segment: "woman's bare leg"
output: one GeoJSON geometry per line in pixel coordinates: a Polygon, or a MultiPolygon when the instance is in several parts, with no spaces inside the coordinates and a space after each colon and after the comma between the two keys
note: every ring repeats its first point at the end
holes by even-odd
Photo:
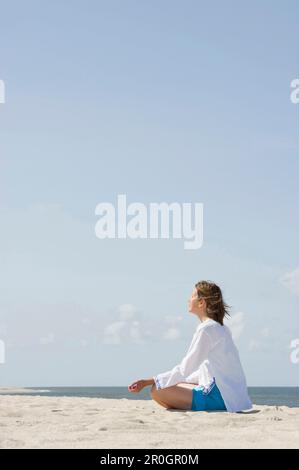
{"type": "Polygon", "coordinates": [[[191,410],[192,402],[192,389],[198,384],[184,383],[180,383],[173,386],[162,389],[157,389],[155,385],[152,386],[151,391],[151,396],[157,403],[166,408],[183,409],[187,410],[191,410]]]}

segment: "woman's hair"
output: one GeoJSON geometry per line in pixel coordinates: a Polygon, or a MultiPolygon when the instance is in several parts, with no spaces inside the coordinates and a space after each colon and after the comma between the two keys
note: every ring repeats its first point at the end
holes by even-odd
{"type": "Polygon", "coordinates": [[[213,319],[222,325],[223,325],[223,320],[226,315],[230,316],[228,309],[232,307],[226,304],[223,299],[221,290],[218,285],[217,285],[211,281],[199,281],[194,285],[197,291],[198,299],[203,298],[206,302],[206,312],[207,316],[213,319]]]}

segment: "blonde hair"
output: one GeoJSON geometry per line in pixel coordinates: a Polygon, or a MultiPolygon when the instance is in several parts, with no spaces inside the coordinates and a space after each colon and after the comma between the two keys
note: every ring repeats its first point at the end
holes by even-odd
{"type": "Polygon", "coordinates": [[[206,302],[206,312],[207,316],[213,319],[222,325],[225,315],[231,316],[228,311],[231,307],[224,302],[222,294],[220,287],[211,281],[203,281],[196,282],[195,287],[197,291],[198,299],[204,298],[206,302]]]}

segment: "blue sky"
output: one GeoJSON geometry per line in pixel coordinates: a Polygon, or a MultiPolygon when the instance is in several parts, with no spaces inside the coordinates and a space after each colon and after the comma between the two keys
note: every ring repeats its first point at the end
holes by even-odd
{"type": "Polygon", "coordinates": [[[0,385],[35,386],[68,385],[126,385],[139,378],[147,378],[172,367],[183,357],[198,321],[187,309],[187,300],[196,281],[207,278],[219,284],[231,309],[231,325],[249,385],[298,385],[299,365],[290,361],[290,342],[299,336],[298,300],[299,292],[298,240],[299,106],[290,102],[290,82],[299,76],[298,51],[298,2],[176,1],[92,1],[12,2],[1,3],[0,54],[0,77],[6,84],[6,103],[0,105],[0,263],[0,335],[6,346],[6,363],[0,366],[0,385]],[[182,240],[98,240],[94,234],[96,204],[105,201],[116,204],[118,194],[126,194],[128,202],[204,203],[203,246],[198,250],[184,250],[182,240]]]}

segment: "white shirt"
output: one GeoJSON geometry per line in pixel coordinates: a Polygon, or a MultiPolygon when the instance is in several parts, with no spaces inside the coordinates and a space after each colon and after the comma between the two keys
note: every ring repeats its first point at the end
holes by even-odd
{"type": "Polygon", "coordinates": [[[248,394],[246,380],[240,360],[238,351],[233,341],[231,331],[226,325],[222,325],[213,319],[209,319],[200,323],[194,334],[189,348],[185,356],[180,363],[168,371],[159,374],[153,377],[157,389],[169,387],[181,382],[185,382],[203,385],[208,390],[212,383],[214,378],[222,396],[228,412],[236,412],[252,408],[252,403],[248,394]]]}

